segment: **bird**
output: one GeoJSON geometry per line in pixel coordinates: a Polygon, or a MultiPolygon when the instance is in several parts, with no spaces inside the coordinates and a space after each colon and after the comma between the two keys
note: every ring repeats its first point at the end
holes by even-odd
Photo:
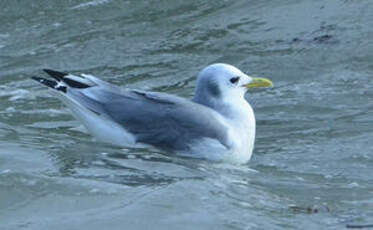
{"type": "Polygon", "coordinates": [[[178,155],[222,161],[230,161],[238,163],[245,163],[249,161],[252,155],[255,140],[256,124],[253,109],[244,97],[249,88],[272,87],[273,83],[269,79],[251,77],[232,65],[223,63],[214,63],[202,69],[198,74],[193,98],[189,99],[165,93],[146,91],[136,89],[122,88],[88,74],[74,74],[48,69],[43,69],[51,78],[33,76],[32,79],[49,88],[71,111],[73,116],[84,125],[89,132],[98,140],[119,146],[135,148],[152,147],[168,153],[174,153],[178,155]]]}

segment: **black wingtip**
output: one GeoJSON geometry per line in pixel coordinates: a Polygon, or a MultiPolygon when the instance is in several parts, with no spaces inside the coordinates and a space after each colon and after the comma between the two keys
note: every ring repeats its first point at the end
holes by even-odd
{"type": "Polygon", "coordinates": [[[66,89],[67,90],[65,86],[58,86],[57,88],[58,83],[56,81],[43,78],[34,76],[32,77],[30,77],[34,80],[40,83],[53,89],[61,91],[65,93],[66,93],[66,89]]]}
{"type": "Polygon", "coordinates": [[[44,78],[33,76],[34,77],[30,77],[34,80],[40,83],[49,87],[54,88],[57,84],[57,82],[53,80],[49,80],[44,78]]]}
{"type": "Polygon", "coordinates": [[[75,88],[87,88],[91,86],[86,84],[85,84],[79,81],[80,80],[71,79],[65,76],[69,75],[69,73],[61,72],[49,69],[43,69],[43,71],[56,80],[65,82],[68,86],[75,88]]]}
{"type": "Polygon", "coordinates": [[[62,72],[57,71],[49,69],[43,69],[43,71],[47,73],[50,76],[54,78],[59,81],[63,79],[67,74],[68,76],[68,73],[62,72]]]}
{"type": "Polygon", "coordinates": [[[36,81],[41,82],[43,82],[41,81],[45,78],[35,77],[37,76],[32,76],[31,78],[36,81]]]}

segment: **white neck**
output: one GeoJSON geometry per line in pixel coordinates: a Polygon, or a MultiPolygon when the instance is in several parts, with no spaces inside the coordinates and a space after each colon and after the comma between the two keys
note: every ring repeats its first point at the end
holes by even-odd
{"type": "Polygon", "coordinates": [[[232,135],[232,142],[234,143],[235,149],[234,151],[238,158],[241,159],[245,158],[248,160],[250,160],[254,147],[256,124],[254,113],[252,108],[248,102],[243,98],[241,100],[237,100],[229,103],[230,107],[228,110],[223,109],[219,111],[226,119],[227,122],[231,127],[237,135],[232,135]]]}

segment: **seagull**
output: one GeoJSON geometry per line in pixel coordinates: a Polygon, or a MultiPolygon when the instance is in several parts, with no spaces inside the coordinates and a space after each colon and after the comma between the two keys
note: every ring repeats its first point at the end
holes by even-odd
{"type": "Polygon", "coordinates": [[[226,160],[240,163],[244,163],[250,160],[254,146],[256,124],[253,109],[244,97],[248,89],[259,87],[272,87],[272,82],[265,78],[257,78],[251,77],[232,65],[220,63],[216,63],[206,67],[198,74],[194,96],[192,100],[160,92],[151,92],[134,89],[124,89],[87,74],[76,75],[49,69],[43,69],[53,80],[40,77],[31,77],[36,81],[52,89],[53,93],[71,110],[74,117],[82,123],[91,134],[99,140],[120,146],[137,148],[152,147],[171,153],[175,153],[180,155],[222,161],[226,160]]]}

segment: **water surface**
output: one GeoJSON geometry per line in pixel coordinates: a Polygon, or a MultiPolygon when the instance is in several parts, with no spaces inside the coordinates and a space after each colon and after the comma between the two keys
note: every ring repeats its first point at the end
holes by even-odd
{"type": "Polygon", "coordinates": [[[0,229],[7,229],[270,229],[344,229],[348,225],[373,224],[373,184],[372,180],[373,158],[373,86],[373,2],[366,0],[352,1],[346,0],[324,1],[319,0],[243,1],[148,1],[88,0],[42,1],[1,1],[0,8],[0,229]],[[59,101],[47,94],[47,90],[30,80],[30,76],[42,74],[42,67],[77,73],[91,73],[113,83],[127,87],[171,93],[188,98],[192,97],[197,73],[205,66],[215,62],[231,63],[249,74],[273,79],[275,88],[251,91],[246,97],[255,110],[257,121],[257,140],[252,160],[244,166],[175,157],[148,149],[123,149],[97,142],[80,129],[80,125],[59,101]]]}

